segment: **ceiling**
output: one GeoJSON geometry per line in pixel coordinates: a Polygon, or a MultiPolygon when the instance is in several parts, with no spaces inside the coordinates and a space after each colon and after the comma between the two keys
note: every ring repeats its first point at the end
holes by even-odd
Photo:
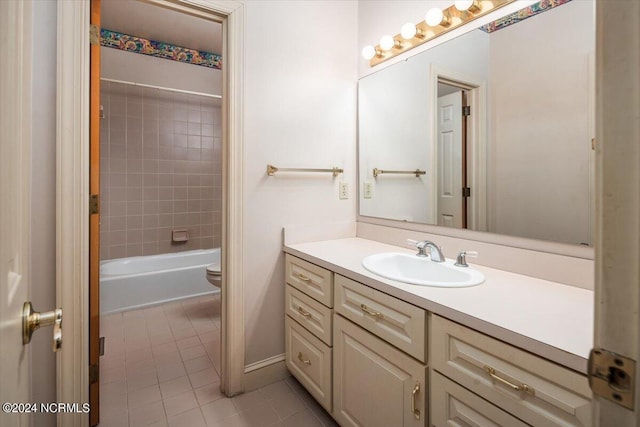
{"type": "Polygon", "coordinates": [[[222,24],[170,10],[138,0],[101,0],[101,27],[107,29],[135,36],[197,50],[220,54],[222,53],[222,24]]]}

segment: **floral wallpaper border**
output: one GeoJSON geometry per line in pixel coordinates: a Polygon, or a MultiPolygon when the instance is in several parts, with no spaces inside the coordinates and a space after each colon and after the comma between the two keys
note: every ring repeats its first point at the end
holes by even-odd
{"type": "Polygon", "coordinates": [[[480,28],[483,32],[490,33],[502,29],[526,19],[571,1],[572,0],[543,0],[539,2],[513,13],[482,26],[480,28]]]}
{"type": "Polygon", "coordinates": [[[217,69],[221,69],[222,65],[222,57],[218,54],[196,50],[142,38],[102,28],[101,33],[100,44],[103,46],[156,57],[196,65],[217,69]]]}

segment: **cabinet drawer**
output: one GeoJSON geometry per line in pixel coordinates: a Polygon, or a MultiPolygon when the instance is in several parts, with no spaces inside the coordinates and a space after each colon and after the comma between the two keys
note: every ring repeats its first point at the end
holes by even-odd
{"type": "Polygon", "coordinates": [[[287,254],[285,258],[286,268],[286,282],[302,292],[320,302],[328,307],[333,307],[333,273],[330,271],[303,260],[287,254]]]}
{"type": "Polygon", "coordinates": [[[330,413],[332,409],[332,386],[331,382],[332,362],[332,349],[325,344],[289,317],[285,315],[285,334],[286,356],[285,362],[288,369],[320,404],[330,413]]]}
{"type": "Polygon", "coordinates": [[[431,363],[433,368],[515,416],[534,426],[591,426],[591,394],[586,377],[568,369],[460,325],[432,314],[431,325],[431,363]]]}
{"type": "Polygon", "coordinates": [[[458,427],[474,426],[483,427],[524,427],[528,425],[443,376],[432,370],[430,378],[431,424],[437,427],[443,426],[458,427]]]}
{"type": "Polygon", "coordinates": [[[332,346],[332,310],[319,303],[291,286],[287,285],[285,293],[285,312],[304,327],[328,345],[332,346]]]}
{"type": "Polygon", "coordinates": [[[340,316],[334,314],[334,417],[341,426],[384,427],[425,427],[428,421],[427,401],[426,366],[418,362],[394,347],[340,316]]]}
{"type": "Polygon", "coordinates": [[[421,361],[426,363],[426,314],[425,310],[378,291],[342,276],[335,275],[335,311],[421,361]]]}

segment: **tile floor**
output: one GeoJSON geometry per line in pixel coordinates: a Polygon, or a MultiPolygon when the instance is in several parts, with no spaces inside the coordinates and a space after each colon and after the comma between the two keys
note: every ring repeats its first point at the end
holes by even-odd
{"type": "Polygon", "coordinates": [[[101,335],[105,337],[105,354],[101,359],[101,420],[100,427],[131,427],[154,426],[207,427],[266,426],[281,427],[317,427],[337,425],[293,377],[232,398],[227,398],[219,392],[219,317],[220,309],[219,296],[207,296],[101,317],[101,335]]]}

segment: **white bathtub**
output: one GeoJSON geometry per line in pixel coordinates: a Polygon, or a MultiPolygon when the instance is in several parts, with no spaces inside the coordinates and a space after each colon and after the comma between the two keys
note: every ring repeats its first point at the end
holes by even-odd
{"type": "Polygon", "coordinates": [[[197,250],[157,255],[124,258],[102,261],[100,269],[100,310],[103,315],[201,295],[218,293],[219,289],[210,284],[206,278],[206,267],[212,263],[220,261],[220,248],[204,250],[197,250]]]}

